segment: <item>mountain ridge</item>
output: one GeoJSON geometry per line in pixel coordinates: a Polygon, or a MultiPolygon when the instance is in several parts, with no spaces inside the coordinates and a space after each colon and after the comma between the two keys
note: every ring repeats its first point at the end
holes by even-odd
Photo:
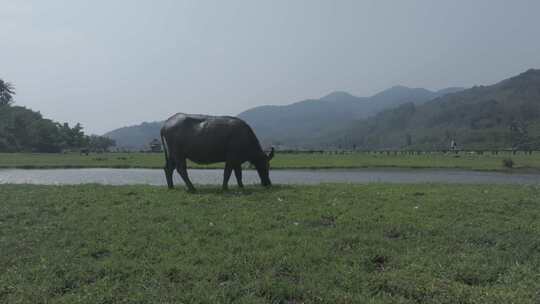
{"type": "MultiPolygon", "coordinates": [[[[376,113],[380,110],[407,102],[414,102],[421,103],[441,95],[443,90],[458,90],[463,88],[447,88],[442,90],[432,91],[421,88],[410,88],[398,85],[377,93],[369,97],[358,97],[344,91],[334,91],[327,94],[318,99],[307,99],[284,105],[264,105],[250,108],[237,115],[248,122],[253,128],[258,136],[264,144],[283,145],[290,146],[304,138],[315,138],[330,130],[338,129],[358,119],[365,118],[376,113]],[[283,121],[293,122],[285,125],[278,122],[283,121]],[[265,123],[269,116],[274,116],[269,122],[265,123]]],[[[163,121],[153,121],[119,128],[106,133],[103,135],[115,140],[119,148],[133,150],[140,150],[145,148],[152,139],[159,137],[159,130],[163,121]]]]}
{"type": "Polygon", "coordinates": [[[350,126],[334,132],[329,132],[312,141],[310,146],[324,146],[332,148],[345,148],[355,147],[361,149],[406,149],[435,150],[446,149],[452,140],[456,140],[463,149],[540,149],[540,70],[531,69],[520,74],[487,86],[475,86],[469,89],[444,95],[420,105],[408,103],[382,111],[370,118],[357,121],[350,126]]]}
{"type": "Polygon", "coordinates": [[[338,91],[332,92],[318,99],[308,99],[286,105],[264,106],[255,107],[242,112],[237,116],[248,122],[262,141],[267,144],[288,146],[292,148],[299,147],[305,142],[318,137],[321,133],[342,128],[356,120],[366,118],[386,108],[393,107],[407,102],[422,103],[440,96],[442,92],[459,90],[459,88],[449,88],[437,91],[432,91],[421,88],[410,88],[403,86],[395,86],[368,97],[358,97],[346,92],[338,91]]]}

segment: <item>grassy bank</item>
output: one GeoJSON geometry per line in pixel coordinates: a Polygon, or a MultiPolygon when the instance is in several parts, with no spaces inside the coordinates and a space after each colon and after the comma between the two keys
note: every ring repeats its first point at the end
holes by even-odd
{"type": "Polygon", "coordinates": [[[336,185],[276,187],[268,190],[255,187],[239,192],[222,193],[214,188],[204,188],[197,194],[191,195],[181,190],[167,191],[164,187],[134,186],[118,187],[93,185],[77,186],[26,186],[0,185],[0,303],[324,303],[535,303],[539,302],[540,232],[540,189],[536,187],[504,186],[394,185],[336,185]]]}
{"type": "MultiPolygon", "coordinates": [[[[537,152],[531,155],[521,154],[501,153],[497,155],[486,154],[482,155],[465,153],[447,155],[442,153],[414,155],[395,155],[360,153],[344,154],[301,153],[297,154],[278,153],[271,163],[272,169],[313,169],[336,168],[381,168],[385,167],[396,168],[453,168],[471,170],[505,171],[510,169],[503,166],[503,159],[510,158],[514,161],[514,170],[540,170],[540,153],[537,152]]],[[[139,168],[162,168],[164,162],[162,153],[116,153],[92,154],[88,156],[76,154],[26,154],[22,153],[6,154],[0,154],[0,168],[139,168]]],[[[190,168],[222,168],[223,164],[216,164],[203,166],[191,163],[190,168]]]]}

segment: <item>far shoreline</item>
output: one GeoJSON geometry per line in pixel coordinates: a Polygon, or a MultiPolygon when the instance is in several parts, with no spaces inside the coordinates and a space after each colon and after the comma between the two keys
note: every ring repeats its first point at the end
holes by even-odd
{"type": "MultiPolygon", "coordinates": [[[[387,170],[395,169],[408,170],[460,170],[482,172],[524,173],[540,173],[540,152],[536,151],[532,154],[522,153],[502,152],[496,155],[488,154],[474,154],[463,152],[449,154],[441,153],[409,154],[391,154],[355,152],[344,154],[314,153],[277,153],[270,166],[272,170],[352,170],[356,169],[387,170]]],[[[120,169],[163,169],[164,163],[164,155],[159,153],[123,153],[115,152],[84,155],[77,153],[56,154],[30,153],[0,153],[0,169],[25,169],[29,170],[46,169],[86,169],[97,168],[120,169]]],[[[196,164],[188,161],[188,169],[223,169],[223,163],[207,164],[196,164]]],[[[248,162],[243,167],[246,171],[250,168],[248,162]]]]}
{"type": "MultiPolygon", "coordinates": [[[[293,171],[297,170],[308,171],[318,171],[337,170],[350,171],[366,169],[369,170],[392,171],[422,171],[426,170],[451,171],[489,172],[511,174],[540,174],[540,168],[523,167],[511,168],[471,168],[455,166],[454,167],[442,166],[391,166],[319,166],[279,167],[271,168],[271,170],[281,171],[288,170],[293,171]]],[[[117,166],[113,165],[96,166],[72,165],[0,165],[0,170],[62,170],[71,169],[75,170],[80,169],[122,169],[126,170],[133,169],[139,169],[162,170],[162,167],[150,166],[143,166],[121,165],[117,166]]],[[[188,167],[188,170],[218,170],[225,169],[221,166],[196,166],[188,167]]],[[[255,169],[249,168],[245,168],[242,170],[255,171],[255,169]]]]}

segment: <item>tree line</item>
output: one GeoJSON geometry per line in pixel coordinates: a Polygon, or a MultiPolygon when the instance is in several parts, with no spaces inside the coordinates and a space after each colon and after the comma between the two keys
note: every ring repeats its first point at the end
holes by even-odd
{"type": "Polygon", "coordinates": [[[39,112],[33,111],[24,107],[14,105],[15,88],[12,84],[0,79],[0,152],[60,152],[68,150],[75,150],[86,149],[92,151],[104,151],[116,145],[114,140],[104,137],[93,135],[86,135],[80,122],[71,127],[68,123],[59,123],[49,119],[44,118],[39,112]]]}

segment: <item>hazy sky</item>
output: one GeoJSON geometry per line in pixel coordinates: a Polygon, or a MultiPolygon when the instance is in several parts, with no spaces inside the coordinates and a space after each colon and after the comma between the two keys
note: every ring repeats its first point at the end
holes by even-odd
{"type": "Polygon", "coordinates": [[[177,112],[221,114],[236,114],[250,107],[266,104],[284,104],[308,98],[319,97],[335,90],[344,90],[359,96],[367,96],[397,84],[435,89],[451,86],[471,86],[477,84],[489,84],[532,68],[540,68],[540,1],[481,0],[444,1],[280,0],[153,1],[121,0],[0,0],[0,77],[15,84],[17,90],[16,103],[39,111],[47,117],[58,121],[81,122],[87,131],[100,134],[111,129],[144,121],[162,120],[177,112]]]}

